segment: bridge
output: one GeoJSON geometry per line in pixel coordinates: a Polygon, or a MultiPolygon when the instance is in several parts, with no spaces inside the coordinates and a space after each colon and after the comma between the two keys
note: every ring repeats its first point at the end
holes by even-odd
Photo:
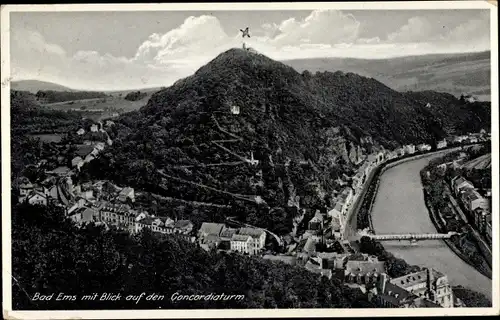
{"type": "Polygon", "coordinates": [[[424,240],[432,240],[449,239],[454,236],[458,236],[460,234],[456,232],[440,233],[416,234],[409,233],[407,234],[372,234],[365,232],[360,232],[359,235],[362,236],[366,236],[373,240],[382,241],[405,240],[409,240],[413,242],[424,240]]]}

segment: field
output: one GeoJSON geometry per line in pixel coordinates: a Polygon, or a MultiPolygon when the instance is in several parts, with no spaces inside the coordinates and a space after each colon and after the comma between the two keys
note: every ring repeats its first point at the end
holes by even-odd
{"type": "Polygon", "coordinates": [[[136,110],[145,105],[153,93],[151,90],[143,99],[136,101],[125,100],[123,93],[121,96],[117,94],[110,97],[103,98],[68,101],[49,104],[43,104],[42,107],[48,108],[56,110],[69,111],[69,110],[82,112],[82,116],[83,116],[97,120],[105,118],[112,117],[114,113],[119,113],[119,114],[136,110]]]}

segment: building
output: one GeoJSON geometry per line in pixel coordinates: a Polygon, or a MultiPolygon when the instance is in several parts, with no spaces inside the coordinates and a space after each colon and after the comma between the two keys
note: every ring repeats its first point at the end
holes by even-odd
{"type": "Polygon", "coordinates": [[[233,104],[230,108],[231,113],[234,114],[238,115],[240,113],[240,109],[239,106],[234,105],[233,104]]]}
{"type": "Polygon", "coordinates": [[[218,247],[221,242],[220,236],[221,232],[225,226],[224,224],[217,223],[203,222],[198,232],[199,242],[200,245],[203,249],[208,250],[213,249],[218,247]]]}
{"type": "Polygon", "coordinates": [[[38,191],[32,191],[26,198],[27,203],[31,204],[32,205],[42,205],[46,206],[47,204],[47,197],[45,193],[38,191]]]}
{"type": "Polygon", "coordinates": [[[76,133],[78,134],[76,135],[81,135],[85,134],[85,130],[82,128],[80,128],[76,133]]]}
{"type": "Polygon", "coordinates": [[[454,305],[454,299],[452,290],[448,280],[447,276],[431,268],[432,269],[426,269],[397,278],[390,280],[391,283],[419,297],[424,297],[433,302],[445,308],[452,308],[454,305]]]}
{"type": "Polygon", "coordinates": [[[94,148],[98,150],[96,151],[100,151],[104,150],[105,146],[105,143],[101,142],[99,142],[95,144],[94,148]]]}
{"type": "Polygon", "coordinates": [[[69,175],[71,173],[71,169],[65,166],[61,166],[51,171],[47,171],[46,173],[51,174],[62,177],[69,175]]]}
{"type": "Polygon", "coordinates": [[[404,148],[405,154],[411,154],[415,153],[415,146],[412,144],[408,145],[405,145],[404,148]]]}
{"type": "Polygon", "coordinates": [[[471,182],[460,176],[456,176],[458,177],[454,177],[451,182],[453,189],[453,190],[457,196],[461,193],[460,192],[466,189],[472,189],[475,187],[474,186],[471,182]]]}
{"type": "Polygon", "coordinates": [[[417,297],[404,289],[398,286],[393,284],[384,272],[377,281],[375,288],[372,289],[368,295],[368,299],[373,302],[378,306],[384,308],[408,308],[413,302],[417,297]]]}
{"type": "Polygon", "coordinates": [[[473,212],[474,224],[479,232],[482,234],[486,234],[486,220],[487,216],[491,215],[491,213],[483,208],[479,207],[480,208],[476,208],[473,212]]]}
{"type": "Polygon", "coordinates": [[[442,149],[447,147],[447,141],[444,139],[440,141],[438,141],[437,145],[437,149],[442,149]]]}
{"type": "Polygon", "coordinates": [[[71,163],[72,165],[72,167],[76,168],[78,171],[83,166],[84,162],[84,160],[79,156],[77,156],[73,158],[71,163]]]}
{"type": "Polygon", "coordinates": [[[177,220],[174,224],[174,228],[176,233],[180,234],[187,235],[191,234],[194,226],[192,222],[189,220],[177,220]]]}
{"type": "Polygon", "coordinates": [[[96,157],[92,154],[89,154],[85,157],[84,162],[87,163],[88,163],[94,160],[95,158],[96,157]]]}
{"type": "Polygon", "coordinates": [[[92,126],[91,124],[90,131],[93,132],[97,132],[98,130],[98,126],[97,124],[93,124],[92,126]]]}
{"type": "Polygon", "coordinates": [[[364,254],[360,254],[356,255],[352,255],[348,257],[344,267],[344,281],[351,283],[362,284],[375,283],[380,275],[385,271],[384,261],[379,261],[377,257],[364,254]]]}
{"type": "Polygon", "coordinates": [[[322,230],[323,228],[324,217],[323,216],[318,209],[316,212],[314,216],[308,223],[308,228],[309,230],[318,231],[322,230]]]}
{"type": "Polygon", "coordinates": [[[34,187],[29,180],[26,180],[26,182],[24,182],[19,185],[19,189],[20,197],[23,198],[24,198],[34,190],[34,187]]]}
{"type": "Polygon", "coordinates": [[[430,145],[426,144],[420,144],[418,145],[417,146],[417,150],[421,152],[424,152],[429,151],[433,148],[430,145]]]}
{"type": "Polygon", "coordinates": [[[81,207],[72,212],[72,213],[69,217],[71,220],[78,224],[83,224],[87,223],[96,222],[98,221],[99,214],[98,211],[90,207],[81,207]]]}
{"type": "Polygon", "coordinates": [[[118,200],[122,202],[126,202],[128,198],[131,202],[135,202],[135,196],[134,189],[130,187],[125,187],[119,192],[118,196],[118,200]]]}
{"type": "Polygon", "coordinates": [[[116,124],[112,121],[110,120],[108,120],[105,122],[105,126],[110,127],[116,124]]]}
{"type": "Polygon", "coordinates": [[[244,228],[240,228],[239,232],[237,233],[240,235],[250,236],[251,238],[249,250],[250,254],[256,254],[262,250],[265,246],[266,237],[266,233],[264,230],[257,228],[252,228],[246,227],[244,228]]]}
{"type": "Polygon", "coordinates": [[[461,191],[460,197],[465,208],[470,212],[472,212],[478,208],[481,208],[487,210],[489,209],[489,203],[488,199],[485,198],[480,195],[476,190],[472,189],[469,188],[461,191]]]}
{"type": "Polygon", "coordinates": [[[476,143],[478,142],[478,138],[474,136],[472,136],[468,138],[468,142],[471,143],[476,143]]]}
{"type": "Polygon", "coordinates": [[[403,147],[401,147],[394,150],[395,154],[396,152],[396,157],[401,157],[405,155],[405,148],[403,147]]]}
{"type": "Polygon", "coordinates": [[[75,151],[75,155],[84,158],[88,155],[91,154],[94,148],[92,145],[80,144],[81,145],[77,145],[77,150],[75,151]]]}
{"type": "Polygon", "coordinates": [[[254,254],[255,252],[251,248],[252,237],[248,235],[234,234],[233,235],[230,242],[230,247],[231,251],[236,251],[242,253],[250,254],[254,254]]]}
{"type": "Polygon", "coordinates": [[[113,225],[121,229],[127,230],[132,233],[141,231],[138,229],[135,223],[138,216],[138,212],[130,208],[130,206],[123,204],[118,204],[106,202],[102,202],[98,204],[99,212],[99,221],[104,222],[109,225],[113,225]]]}

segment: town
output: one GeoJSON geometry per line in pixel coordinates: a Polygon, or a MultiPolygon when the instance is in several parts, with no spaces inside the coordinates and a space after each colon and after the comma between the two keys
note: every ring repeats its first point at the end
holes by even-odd
{"type": "MultiPolygon", "coordinates": [[[[331,195],[331,207],[323,211],[317,209],[310,221],[302,221],[306,210],[302,208],[302,214],[293,222],[297,225],[304,225],[302,232],[297,232],[298,228],[289,236],[281,237],[265,229],[228,219],[225,223],[205,221],[197,229],[190,219],[175,219],[171,217],[154,215],[140,208],[134,208],[137,193],[132,186],[118,186],[112,182],[103,180],[75,183],[73,176],[81,170],[84,164],[92,161],[109,146],[113,143],[106,130],[115,125],[114,121],[108,120],[103,123],[99,122],[70,134],[75,143],[68,146],[74,152],[61,152],[56,150],[36,165],[37,169],[43,169],[46,176],[42,181],[31,181],[26,177],[20,177],[17,182],[18,202],[34,205],[54,205],[64,208],[67,217],[79,225],[91,223],[109,228],[116,228],[136,234],[147,228],[154,233],[179,236],[207,250],[224,251],[259,256],[265,259],[301,266],[311,272],[330,278],[335,277],[350,287],[357,288],[372,301],[382,307],[448,307],[461,306],[461,302],[453,297],[451,287],[443,270],[424,269],[399,277],[390,279],[383,263],[376,256],[360,253],[348,236],[352,218],[356,216],[358,207],[374,169],[388,161],[445,149],[489,141],[491,135],[483,131],[461,136],[452,136],[440,141],[434,147],[429,144],[405,145],[393,150],[378,149],[358,160],[358,169],[352,177],[344,176],[338,184],[344,187],[331,195]]],[[[462,178],[457,178],[453,183],[454,190],[469,210],[476,213],[475,223],[482,233],[486,234],[491,244],[491,215],[469,182],[462,178]]],[[[250,165],[258,165],[251,155],[250,165]]],[[[62,144],[61,149],[68,149],[67,145],[62,144]]]]}

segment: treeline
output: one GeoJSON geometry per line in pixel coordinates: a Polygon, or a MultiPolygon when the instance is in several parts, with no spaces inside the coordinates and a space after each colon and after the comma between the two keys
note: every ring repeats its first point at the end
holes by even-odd
{"type": "Polygon", "coordinates": [[[106,98],[107,96],[104,92],[84,91],[61,91],[45,90],[41,90],[36,93],[36,99],[45,103],[52,103],[68,101],[98,98],[106,98]]]}
{"type": "Polygon", "coordinates": [[[13,309],[31,310],[112,309],[148,309],[267,308],[361,308],[374,307],[360,292],[346,288],[337,280],[321,277],[302,268],[237,254],[208,253],[195,245],[174,236],[158,236],[147,231],[132,237],[128,233],[91,225],[79,229],[63,217],[59,208],[24,205],[16,205],[12,212],[12,241],[13,309]],[[195,294],[207,294],[244,295],[244,300],[192,301],[172,301],[171,296],[175,293],[184,295],[195,294]],[[123,297],[118,301],[81,300],[82,295],[97,293],[100,297],[104,292],[118,294],[123,297]],[[159,301],[125,301],[128,295],[138,296],[143,292],[165,296],[159,301]],[[55,295],[51,301],[36,301],[32,298],[36,295],[55,295]],[[76,298],[54,301],[59,293],[76,298]]]}
{"type": "Polygon", "coordinates": [[[124,98],[125,100],[134,101],[140,100],[146,97],[147,93],[139,91],[135,91],[127,94],[124,98]]]}

